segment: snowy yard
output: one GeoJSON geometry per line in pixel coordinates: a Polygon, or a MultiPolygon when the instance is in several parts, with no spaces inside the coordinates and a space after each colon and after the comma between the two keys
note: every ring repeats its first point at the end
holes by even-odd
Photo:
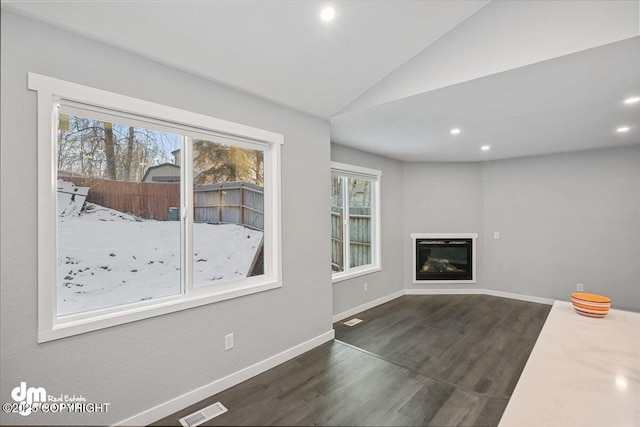
{"type": "MultiPolygon", "coordinates": [[[[58,244],[57,299],[58,315],[65,315],[171,295],[180,293],[180,221],[141,220],[133,216],[87,202],[84,209],[80,214],[75,209],[59,210],[58,225],[58,244]]],[[[194,225],[194,282],[196,286],[212,284],[245,277],[248,273],[261,241],[263,233],[237,225],[214,225],[198,223],[194,225]]],[[[69,200],[58,198],[61,205],[69,204],[69,200]]]]}

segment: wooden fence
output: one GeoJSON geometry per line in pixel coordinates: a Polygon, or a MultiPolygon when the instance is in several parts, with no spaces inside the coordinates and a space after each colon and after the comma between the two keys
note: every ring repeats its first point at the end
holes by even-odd
{"type": "MultiPolygon", "coordinates": [[[[72,182],[77,186],[90,188],[87,201],[119,211],[132,214],[141,218],[168,221],[170,208],[178,209],[180,205],[180,183],[154,183],[118,181],[95,178],[65,177],[60,178],[72,182]]],[[[262,188],[247,182],[230,182],[210,185],[194,186],[194,222],[239,224],[258,230],[264,230],[264,197],[262,188]]]]}
{"type": "Polygon", "coordinates": [[[169,207],[180,207],[180,183],[143,183],[111,180],[95,178],[61,177],[65,181],[69,181],[80,187],[90,187],[87,202],[93,203],[122,212],[132,214],[145,219],[168,220],[169,207]]]}
{"type": "MultiPolygon", "coordinates": [[[[371,255],[371,220],[370,209],[366,208],[351,208],[349,218],[349,237],[350,243],[349,247],[350,263],[350,267],[370,264],[372,260],[371,255]]],[[[332,205],[331,213],[332,233],[332,271],[342,271],[344,263],[343,225],[344,219],[343,209],[332,205]]]]}
{"type": "Polygon", "coordinates": [[[194,221],[196,222],[240,224],[258,230],[264,230],[264,196],[262,188],[248,182],[230,182],[208,185],[196,186],[194,192],[194,221]]]}
{"type": "Polygon", "coordinates": [[[344,260],[343,227],[342,228],[343,220],[343,209],[332,206],[331,213],[331,228],[332,232],[331,236],[332,254],[331,259],[332,271],[343,271],[344,260]]]}

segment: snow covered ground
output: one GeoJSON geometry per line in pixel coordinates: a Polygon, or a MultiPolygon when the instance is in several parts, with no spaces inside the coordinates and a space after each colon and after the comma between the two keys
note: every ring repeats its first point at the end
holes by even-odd
{"type": "MultiPolygon", "coordinates": [[[[146,220],[87,202],[81,213],[61,214],[58,218],[58,264],[57,299],[58,315],[65,315],[171,295],[180,293],[180,222],[146,220]]],[[[247,275],[262,239],[262,232],[248,229],[238,225],[215,225],[194,223],[194,281],[196,286],[205,285],[241,278],[247,275]]]]}

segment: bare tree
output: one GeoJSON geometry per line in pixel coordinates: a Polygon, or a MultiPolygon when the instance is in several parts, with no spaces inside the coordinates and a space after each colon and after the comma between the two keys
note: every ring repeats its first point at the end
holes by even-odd
{"type": "Polygon", "coordinates": [[[114,139],[113,127],[112,123],[104,122],[104,140],[106,160],[107,172],[108,178],[113,180],[117,179],[116,172],[115,145],[116,143],[114,139]]]}
{"type": "Polygon", "coordinates": [[[127,148],[125,160],[124,177],[124,181],[129,181],[131,174],[131,168],[133,159],[134,141],[135,132],[134,134],[134,128],[130,126],[129,129],[127,141],[127,148]]]}
{"type": "Polygon", "coordinates": [[[82,117],[68,116],[68,126],[60,129],[58,137],[58,157],[57,162],[58,170],[73,173],[81,174],[88,177],[105,177],[111,179],[130,181],[140,181],[148,167],[167,161],[171,155],[170,151],[177,143],[177,137],[148,129],[111,123],[82,117]]]}

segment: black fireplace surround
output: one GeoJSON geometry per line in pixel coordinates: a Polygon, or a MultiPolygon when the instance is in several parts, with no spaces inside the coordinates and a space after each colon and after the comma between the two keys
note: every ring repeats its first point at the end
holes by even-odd
{"type": "Polygon", "coordinates": [[[438,239],[428,238],[418,238],[416,241],[416,281],[441,280],[473,280],[473,273],[472,239],[460,238],[438,239]]]}

